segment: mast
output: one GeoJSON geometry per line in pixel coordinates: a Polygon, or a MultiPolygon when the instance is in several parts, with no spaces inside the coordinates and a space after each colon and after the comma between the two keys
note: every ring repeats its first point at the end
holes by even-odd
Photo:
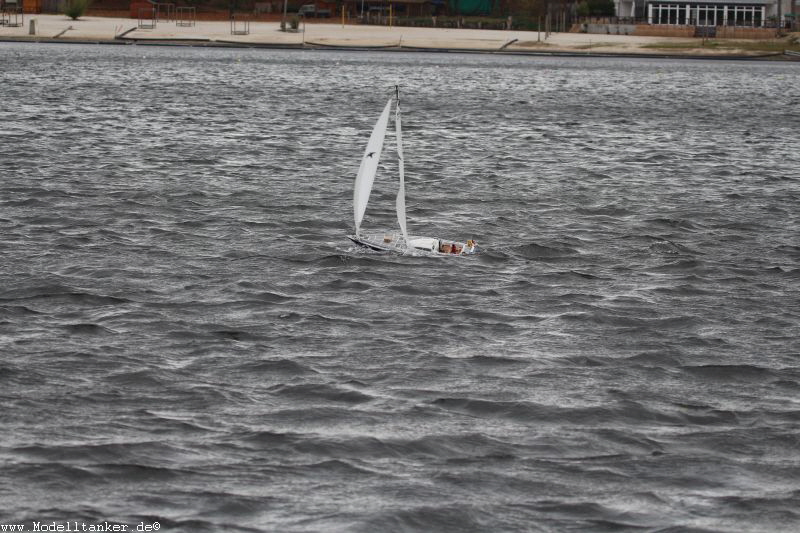
{"type": "Polygon", "coordinates": [[[400,109],[399,86],[396,86],[396,100],[395,115],[396,139],[398,159],[399,181],[399,187],[396,199],[396,209],[398,221],[406,244],[408,243],[408,237],[406,225],[405,187],[404,184],[404,159],[402,145],[402,141],[400,109]]]}

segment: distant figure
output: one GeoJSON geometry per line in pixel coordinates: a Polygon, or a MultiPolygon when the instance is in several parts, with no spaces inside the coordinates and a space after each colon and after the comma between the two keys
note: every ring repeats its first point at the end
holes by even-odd
{"type": "Polygon", "coordinates": [[[447,254],[451,253],[451,246],[452,245],[443,243],[440,248],[440,252],[443,253],[447,254]]]}

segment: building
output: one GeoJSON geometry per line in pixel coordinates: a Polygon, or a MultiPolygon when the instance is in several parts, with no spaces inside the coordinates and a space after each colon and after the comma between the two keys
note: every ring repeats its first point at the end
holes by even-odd
{"type": "Polygon", "coordinates": [[[421,17],[434,15],[441,9],[440,6],[444,5],[444,0],[342,0],[348,12],[353,16],[366,18],[368,20],[380,20],[391,13],[393,16],[408,17],[421,17]]]}
{"type": "Polygon", "coordinates": [[[646,20],[648,24],[659,25],[724,26],[751,27],[775,26],[779,23],[784,27],[787,21],[794,22],[793,14],[797,12],[797,0],[615,0],[617,16],[646,20]]]}

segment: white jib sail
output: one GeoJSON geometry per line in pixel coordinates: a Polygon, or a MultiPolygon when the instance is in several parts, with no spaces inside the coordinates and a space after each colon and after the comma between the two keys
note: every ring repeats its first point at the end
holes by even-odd
{"type": "Polygon", "coordinates": [[[398,221],[406,244],[408,243],[408,237],[406,223],[405,189],[404,182],[404,159],[402,145],[401,123],[399,101],[398,100],[396,108],[395,120],[396,130],[396,141],[398,157],[399,177],[399,188],[396,199],[396,209],[398,221]]]}
{"type": "Polygon", "coordinates": [[[354,211],[356,236],[358,235],[374,181],[384,141],[392,99],[390,99],[375,125],[369,140],[355,181],[354,192],[354,211]]]}

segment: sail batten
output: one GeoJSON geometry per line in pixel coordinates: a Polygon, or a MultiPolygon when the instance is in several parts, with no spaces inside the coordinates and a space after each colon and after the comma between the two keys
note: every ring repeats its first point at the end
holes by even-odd
{"type": "Polygon", "coordinates": [[[382,149],[387,128],[392,101],[390,97],[373,130],[364,153],[354,186],[354,218],[356,235],[358,235],[374,181],[382,149]]]}

